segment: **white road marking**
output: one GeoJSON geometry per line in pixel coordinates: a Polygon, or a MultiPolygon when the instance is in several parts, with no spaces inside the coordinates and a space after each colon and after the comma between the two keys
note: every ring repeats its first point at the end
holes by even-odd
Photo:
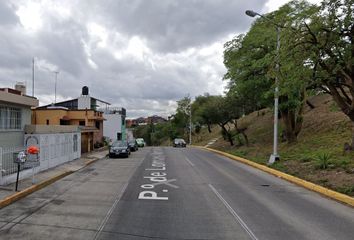
{"type": "Polygon", "coordinates": [[[121,191],[113,204],[107,213],[96,233],[95,236],[94,240],[98,239],[98,238],[104,227],[114,210],[116,206],[120,200],[128,185],[128,183],[126,183],[123,187],[121,191]]]}
{"type": "Polygon", "coordinates": [[[215,194],[218,197],[228,210],[242,227],[249,235],[253,240],[258,240],[254,233],[252,232],[246,224],[241,218],[228,203],[214,187],[210,184],[208,184],[211,189],[215,194]]]}
{"type": "Polygon", "coordinates": [[[185,160],[193,167],[196,166],[186,157],[185,156],[185,160]]]}

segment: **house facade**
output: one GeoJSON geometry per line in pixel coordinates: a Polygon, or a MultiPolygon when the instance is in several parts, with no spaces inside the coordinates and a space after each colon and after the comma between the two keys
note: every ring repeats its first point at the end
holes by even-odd
{"type": "Polygon", "coordinates": [[[35,107],[38,106],[38,101],[36,98],[25,95],[25,93],[18,90],[13,89],[9,88],[0,88],[0,147],[4,148],[15,147],[20,147],[24,146],[24,129],[26,124],[31,124],[31,107],[35,107]]]}
{"type": "Polygon", "coordinates": [[[81,153],[89,152],[95,148],[103,145],[103,130],[104,128],[103,123],[104,119],[102,111],[98,111],[98,107],[106,106],[102,109],[107,109],[110,103],[94,98],[89,95],[89,90],[87,86],[83,87],[81,96],[77,98],[49,105],[39,107],[33,110],[32,117],[32,124],[47,125],[72,125],[79,126],[81,133],[81,153]]]}
{"type": "Polygon", "coordinates": [[[103,133],[103,122],[104,120],[102,112],[100,112],[93,110],[71,110],[61,107],[57,107],[53,107],[45,108],[38,108],[33,110],[32,117],[32,124],[37,125],[73,125],[78,126],[81,131],[81,152],[83,153],[92,151],[96,145],[102,143],[103,133]]]}
{"type": "Polygon", "coordinates": [[[103,123],[104,127],[103,128],[103,133],[104,137],[108,138],[112,141],[118,140],[123,141],[127,141],[126,130],[126,109],[122,108],[117,108],[113,109],[108,109],[104,111],[103,116],[105,120],[103,123]]]}

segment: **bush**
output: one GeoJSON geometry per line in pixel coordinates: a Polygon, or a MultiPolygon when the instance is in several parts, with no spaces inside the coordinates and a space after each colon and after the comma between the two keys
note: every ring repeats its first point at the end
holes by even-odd
{"type": "Polygon", "coordinates": [[[315,165],[320,169],[327,169],[331,163],[330,159],[333,157],[329,154],[330,153],[324,152],[317,154],[316,159],[317,164],[315,165]]]}

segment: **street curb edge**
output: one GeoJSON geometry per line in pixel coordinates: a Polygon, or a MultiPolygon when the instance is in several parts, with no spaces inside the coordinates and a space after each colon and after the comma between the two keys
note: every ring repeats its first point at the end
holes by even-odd
{"type": "Polygon", "coordinates": [[[0,201],[0,209],[1,209],[25,197],[30,194],[43,188],[57,181],[62,178],[66,177],[68,175],[73,173],[73,171],[67,171],[58,174],[49,179],[43,181],[37,184],[27,188],[19,192],[13,194],[0,201]]]}
{"type": "Polygon", "coordinates": [[[247,159],[235,156],[231,154],[210,148],[197,146],[194,147],[207,150],[213,152],[214,152],[229,158],[248,165],[273,175],[280,178],[284,179],[290,182],[303,187],[310,190],[321,194],[325,196],[338,201],[346,204],[354,208],[354,198],[349,196],[329,189],[321,186],[293,176],[279,171],[257,163],[247,159]]]}

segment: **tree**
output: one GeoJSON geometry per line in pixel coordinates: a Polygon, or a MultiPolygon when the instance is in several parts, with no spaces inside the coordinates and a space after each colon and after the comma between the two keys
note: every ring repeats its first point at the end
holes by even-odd
{"type": "Polygon", "coordinates": [[[268,14],[263,18],[257,19],[249,32],[245,35],[240,35],[231,41],[225,44],[224,59],[224,63],[228,71],[223,78],[229,80],[229,94],[236,96],[249,111],[255,110],[267,106],[273,106],[272,98],[274,86],[274,80],[277,76],[280,85],[279,98],[279,107],[280,115],[284,123],[286,138],[289,143],[295,142],[302,126],[303,105],[306,100],[306,94],[307,84],[313,76],[313,69],[305,64],[307,55],[300,51],[294,51],[289,47],[298,44],[292,40],[295,33],[292,24],[293,18],[291,17],[299,12],[306,12],[312,10],[312,6],[304,2],[294,1],[285,5],[277,11],[268,14]],[[276,49],[276,37],[275,24],[283,26],[281,33],[280,43],[281,47],[278,53],[276,49]],[[275,67],[278,62],[280,65],[279,70],[275,67]]]}
{"type": "Polygon", "coordinates": [[[191,99],[188,95],[188,97],[184,97],[183,99],[177,101],[177,106],[176,113],[171,121],[173,127],[178,134],[179,135],[178,137],[184,136],[188,136],[189,126],[190,109],[191,103],[191,99]]]}
{"type": "Polygon", "coordinates": [[[319,87],[326,92],[332,95],[333,99],[339,107],[349,118],[353,122],[352,149],[354,146],[354,68],[354,7],[353,0],[324,0],[321,6],[314,11],[307,15],[299,14],[296,15],[297,21],[297,27],[301,30],[294,36],[297,43],[296,50],[306,52],[308,56],[308,60],[314,69],[317,69],[315,77],[312,84],[319,87]]]}
{"type": "Polygon", "coordinates": [[[241,106],[237,103],[230,97],[215,96],[208,101],[208,103],[203,107],[208,111],[210,115],[210,119],[211,123],[216,124],[220,126],[223,134],[229,142],[232,147],[234,144],[233,139],[235,134],[233,130],[229,124],[233,122],[233,120],[239,118],[241,115],[241,106]]]}
{"type": "Polygon", "coordinates": [[[197,96],[195,100],[192,104],[192,115],[193,121],[197,126],[200,125],[206,125],[208,129],[208,132],[211,133],[211,127],[212,123],[211,118],[212,113],[208,108],[208,104],[213,101],[213,99],[217,96],[212,96],[207,93],[206,94],[199,96],[197,96]]]}

